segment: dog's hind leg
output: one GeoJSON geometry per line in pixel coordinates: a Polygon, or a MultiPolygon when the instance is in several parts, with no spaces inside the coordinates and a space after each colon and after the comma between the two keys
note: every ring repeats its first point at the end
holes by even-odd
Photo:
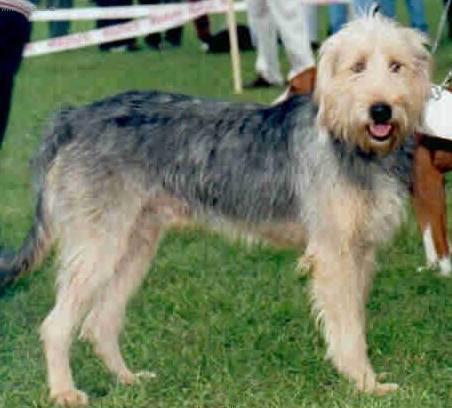
{"type": "Polygon", "coordinates": [[[45,320],[41,328],[41,336],[44,346],[48,372],[48,379],[51,397],[57,404],[65,406],[73,406],[86,405],[88,401],[87,395],[75,388],[70,368],[69,353],[72,340],[72,335],[90,308],[101,290],[111,279],[118,258],[116,254],[120,251],[119,239],[108,231],[101,231],[93,225],[75,228],[72,224],[72,228],[68,227],[67,232],[61,240],[61,263],[58,279],[58,291],[54,308],[45,320]]]}
{"type": "Polygon", "coordinates": [[[162,228],[158,223],[149,222],[151,218],[139,218],[131,234],[124,254],[116,266],[114,275],[99,297],[82,325],[81,337],[91,342],[95,351],[112,373],[116,375],[121,383],[130,384],[141,378],[154,376],[154,374],[146,372],[133,373],[127,366],[121,353],[118,339],[122,326],[127,302],[130,297],[139,286],[150,267],[151,261],[156,251],[162,228]]]}
{"type": "Polygon", "coordinates": [[[369,271],[368,267],[363,265],[356,253],[356,246],[332,237],[333,233],[331,237],[318,238],[308,246],[309,253],[313,260],[312,283],[313,308],[323,325],[327,343],[327,354],[339,371],[355,382],[359,390],[379,394],[393,391],[398,387],[394,384],[379,384],[367,355],[367,347],[365,331],[365,307],[367,294],[372,276],[365,276],[369,271]]]}

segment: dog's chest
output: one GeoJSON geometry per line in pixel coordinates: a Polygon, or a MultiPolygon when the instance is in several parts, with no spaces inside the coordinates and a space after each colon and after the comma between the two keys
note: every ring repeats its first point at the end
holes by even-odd
{"type": "Polygon", "coordinates": [[[381,176],[375,178],[373,187],[368,196],[367,214],[364,220],[363,225],[367,239],[372,243],[378,243],[386,241],[391,238],[397,227],[401,224],[404,214],[404,200],[406,197],[406,193],[403,187],[399,183],[397,179],[386,176],[381,176]]]}

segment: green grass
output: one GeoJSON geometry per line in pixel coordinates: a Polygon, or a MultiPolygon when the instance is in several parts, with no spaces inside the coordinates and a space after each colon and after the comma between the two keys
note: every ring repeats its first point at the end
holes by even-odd
{"type": "MultiPolygon", "coordinates": [[[[378,265],[379,273],[369,304],[368,336],[371,359],[377,371],[388,371],[390,380],[401,384],[401,392],[382,398],[359,395],[324,359],[324,343],[309,314],[305,279],[299,279],[293,271],[295,253],[264,248],[246,248],[199,231],[173,232],[166,237],[144,285],[130,305],[122,345],[127,360],[134,369],[151,369],[158,373],[157,379],[129,388],[116,384],[86,344],[76,341],[73,348],[72,365],[77,385],[90,394],[93,407],[111,408],[188,407],[446,407],[452,405],[452,283],[428,272],[419,273],[415,270],[423,261],[422,245],[410,209],[409,217],[395,241],[380,252],[378,265]]],[[[128,89],[157,89],[236,100],[269,102],[278,94],[277,90],[247,92],[242,96],[232,95],[229,57],[202,55],[194,38],[192,28],[187,28],[184,48],[157,53],[146,50],[133,54],[103,54],[93,48],[27,60],[19,74],[6,146],[0,154],[0,242],[8,246],[18,246],[30,225],[34,207],[28,161],[39,142],[42,128],[52,111],[65,104],[81,104],[128,89]]],[[[54,301],[54,267],[51,258],[37,271],[0,296],[0,408],[48,407],[44,361],[37,330],[54,301]]],[[[435,78],[440,79],[452,65],[452,43],[445,42],[438,51],[435,78]]],[[[243,71],[245,79],[253,77],[254,53],[243,54],[243,71]]],[[[432,23],[438,14],[437,2],[428,1],[429,18],[432,23]]],[[[36,26],[35,38],[43,37],[46,26],[36,26]]],[[[215,24],[219,27],[223,22],[218,17],[215,24]]]]}

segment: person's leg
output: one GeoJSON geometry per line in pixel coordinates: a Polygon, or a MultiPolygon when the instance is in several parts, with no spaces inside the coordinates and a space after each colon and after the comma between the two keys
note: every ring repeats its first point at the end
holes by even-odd
{"type": "MultiPolygon", "coordinates": [[[[105,51],[118,47],[126,47],[129,49],[135,49],[136,45],[136,39],[134,38],[127,39],[109,42],[108,43],[100,44],[99,49],[105,51]]],[[[100,7],[123,6],[132,5],[134,0],[95,0],[96,4],[100,7]]],[[[96,28],[102,28],[123,23],[130,21],[126,19],[115,19],[113,20],[96,20],[96,28]]]]}
{"type": "Polygon", "coordinates": [[[285,0],[283,3],[278,0],[269,0],[268,3],[271,15],[281,36],[290,64],[291,68],[288,76],[289,80],[309,68],[315,65],[314,57],[310,46],[307,26],[306,7],[300,4],[299,0],[285,0]]]}
{"type": "Polygon", "coordinates": [[[171,45],[175,47],[179,47],[180,46],[182,42],[183,26],[179,26],[168,30],[165,33],[165,40],[171,45]]]}
{"type": "Polygon", "coordinates": [[[328,5],[329,22],[331,34],[333,34],[340,30],[345,23],[347,22],[348,18],[348,6],[343,4],[333,4],[329,6],[328,5]]]}
{"type": "MultiPolygon", "coordinates": [[[[452,6],[451,4],[448,10],[448,23],[449,27],[448,34],[449,38],[452,39],[452,6]]],[[[446,5],[448,1],[449,0],[444,0],[444,4],[446,5]]]]}
{"type": "Polygon", "coordinates": [[[10,111],[13,87],[14,85],[14,78],[20,66],[22,60],[23,48],[30,38],[31,28],[31,24],[25,17],[18,13],[12,12],[4,12],[0,17],[0,111],[0,150],[4,139],[10,111]]]}
{"type": "MultiPolygon", "coordinates": [[[[208,15],[202,15],[194,20],[194,23],[197,34],[198,39],[202,42],[208,44],[209,41],[211,37],[210,27],[210,23],[208,15]]],[[[201,1],[199,0],[189,0],[190,3],[195,3],[201,1]]]]}
{"type": "Polygon", "coordinates": [[[282,85],[283,81],[279,64],[276,26],[273,20],[266,0],[246,0],[249,22],[256,37],[257,57],[255,66],[258,77],[253,83],[250,83],[248,87],[258,87],[266,81],[268,86],[273,84],[282,85]]]}
{"type": "Polygon", "coordinates": [[[424,0],[406,0],[406,2],[411,22],[411,26],[425,33],[429,32],[428,31],[428,26],[426,20],[425,13],[424,0]]]}
{"type": "Polygon", "coordinates": [[[305,7],[307,15],[307,23],[310,43],[313,49],[317,49],[319,45],[318,28],[318,6],[314,5],[307,5],[305,7]]]}
{"type": "MultiPolygon", "coordinates": [[[[66,35],[69,33],[70,25],[70,21],[49,21],[49,33],[50,37],[57,37],[66,35]]],[[[69,8],[73,7],[73,0],[47,0],[47,7],[58,8],[69,8]]]]}
{"type": "Polygon", "coordinates": [[[380,7],[379,12],[386,16],[390,18],[396,18],[396,4],[395,0],[378,0],[379,5],[380,7]]]}
{"type": "MultiPolygon", "coordinates": [[[[148,46],[154,49],[160,49],[161,45],[162,37],[160,33],[153,33],[146,36],[145,37],[145,41],[148,46]]],[[[139,4],[148,5],[156,5],[161,3],[161,0],[138,0],[139,4]]]]}
{"type": "Polygon", "coordinates": [[[12,74],[2,76],[2,80],[0,82],[0,150],[1,150],[5,135],[9,116],[11,103],[12,93],[14,82],[14,75],[12,74]]]}
{"type": "MultiPolygon", "coordinates": [[[[183,26],[180,26],[170,29],[165,32],[165,39],[170,45],[174,47],[178,47],[181,45],[183,32],[183,26]]],[[[163,0],[163,3],[180,3],[180,0],[163,0]]]]}

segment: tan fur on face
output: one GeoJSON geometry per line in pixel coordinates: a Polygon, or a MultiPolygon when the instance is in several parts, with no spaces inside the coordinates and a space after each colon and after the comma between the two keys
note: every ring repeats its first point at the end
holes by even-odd
{"type": "Polygon", "coordinates": [[[427,40],[422,34],[411,29],[401,27],[396,23],[380,16],[374,16],[352,22],[336,35],[327,40],[321,48],[315,98],[319,105],[318,126],[325,127],[332,136],[358,145],[365,151],[373,151],[384,154],[400,145],[407,136],[413,133],[421,118],[424,105],[430,89],[429,77],[431,68],[431,58],[424,46],[427,40]],[[367,127],[372,121],[369,114],[371,105],[382,102],[391,106],[393,115],[391,123],[395,127],[392,136],[387,142],[375,142],[368,134],[367,127]],[[395,64],[400,64],[400,70],[393,72],[395,64]]]}

